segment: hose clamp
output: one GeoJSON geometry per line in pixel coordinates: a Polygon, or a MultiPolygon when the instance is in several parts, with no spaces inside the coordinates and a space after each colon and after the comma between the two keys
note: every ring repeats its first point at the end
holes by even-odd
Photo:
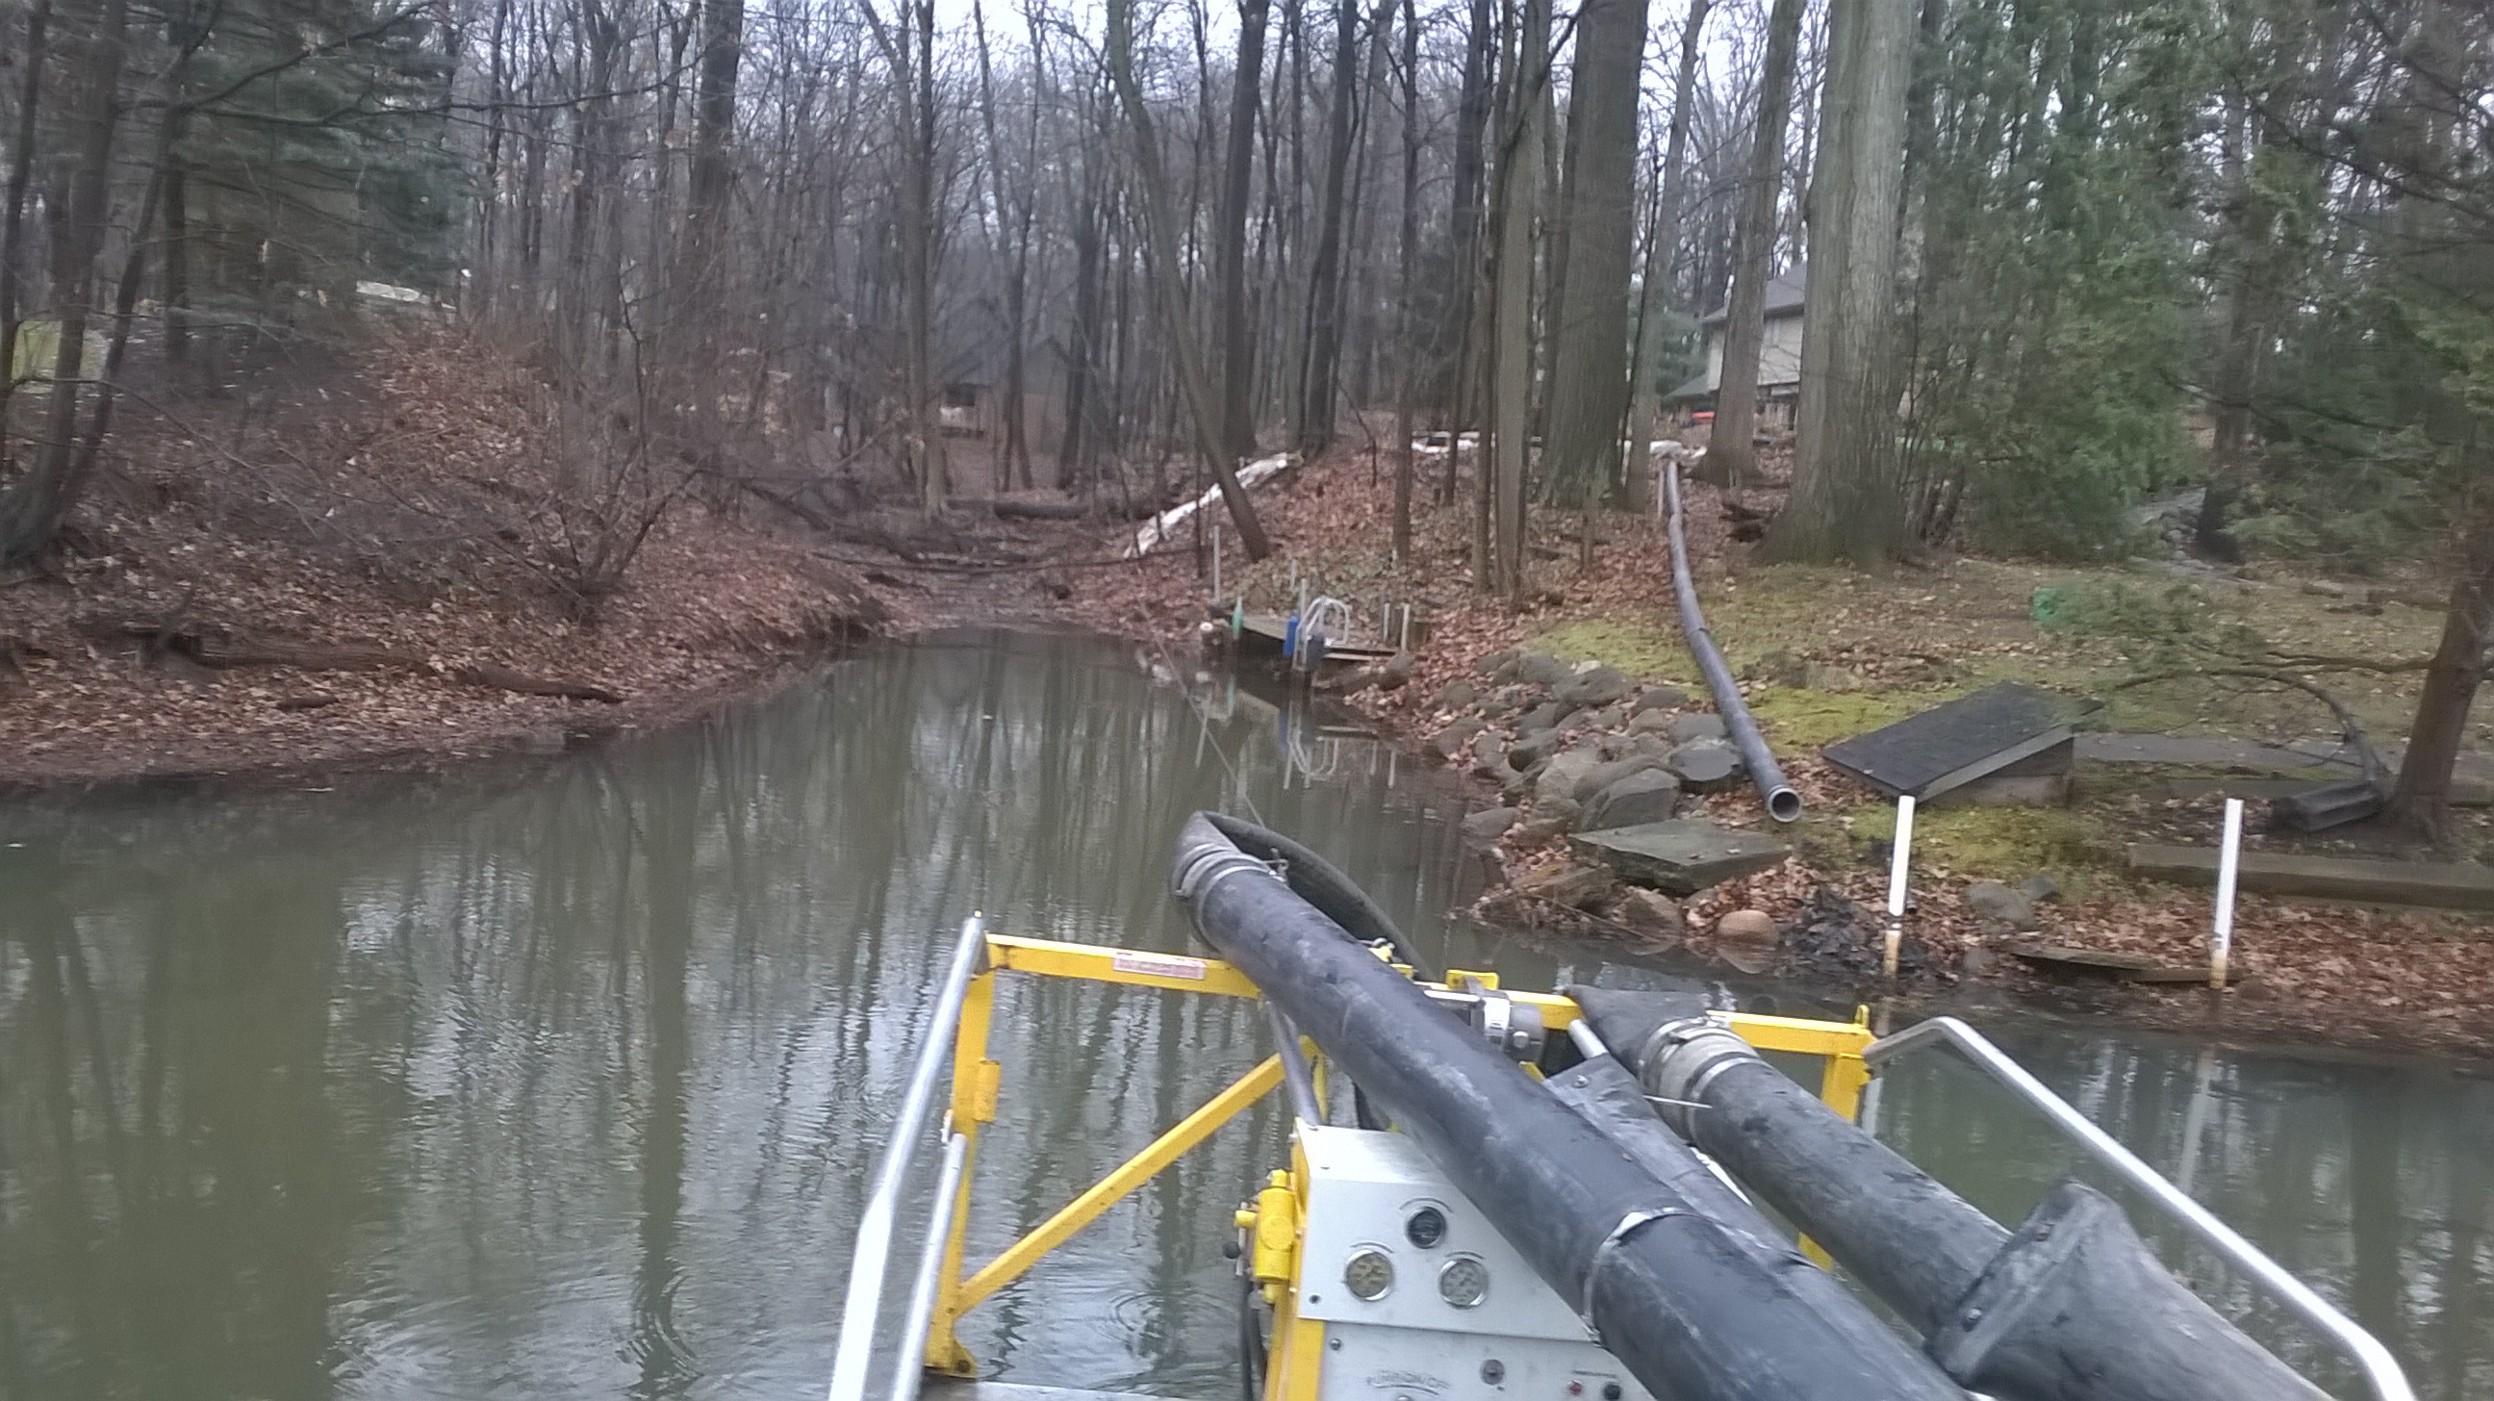
{"type": "Polygon", "coordinates": [[[1252,872],[1270,877],[1276,875],[1269,866],[1232,846],[1205,845],[1189,855],[1177,874],[1175,892],[1181,901],[1192,908],[1197,907],[1215,885],[1230,875],[1252,872]]]}
{"type": "Polygon", "coordinates": [[[1640,1078],[1644,1088],[1659,1101],[1658,1111],[1686,1136],[1693,1130],[1691,1119],[1696,1109],[1704,1107],[1704,1094],[1717,1077],[1737,1065],[1757,1061],[1757,1053],[1747,1042],[1708,1016],[1676,1020],[1657,1029],[1639,1052],[1640,1078]]]}
{"type": "Polygon", "coordinates": [[[1598,1279],[1606,1262],[1633,1232],[1652,1222],[1673,1217],[1695,1217],[1697,1213],[1688,1209],[1668,1206],[1649,1210],[1631,1210],[1625,1213],[1597,1245],[1586,1273],[1578,1311],[1580,1321],[1599,1342],[1600,1331],[1594,1320],[1594,1296],[1598,1279]]]}

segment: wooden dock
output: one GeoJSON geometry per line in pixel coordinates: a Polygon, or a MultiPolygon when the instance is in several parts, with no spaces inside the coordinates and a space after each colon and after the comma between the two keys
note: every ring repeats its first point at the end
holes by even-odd
{"type": "MultiPolygon", "coordinates": [[[[1249,613],[1244,616],[1238,641],[1242,652],[1281,658],[1287,631],[1287,618],[1274,614],[1249,613]]],[[[1394,648],[1329,640],[1321,661],[1327,666],[1356,666],[1382,662],[1395,655],[1394,648]]],[[[1230,610],[1216,606],[1209,611],[1213,620],[1226,626],[1232,620],[1230,610]]]]}

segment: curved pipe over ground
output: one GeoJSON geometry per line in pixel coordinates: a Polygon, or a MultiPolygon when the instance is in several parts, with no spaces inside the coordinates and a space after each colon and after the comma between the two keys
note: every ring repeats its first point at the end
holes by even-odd
{"type": "Polygon", "coordinates": [[[1675,593],[1683,634],[1718,708],[1730,737],[1740,752],[1769,816],[1781,824],[1799,819],[1804,805],[1799,793],[1789,785],[1742,698],[1737,683],[1709,631],[1688,569],[1677,462],[1668,462],[1664,471],[1668,506],[1667,525],[1675,593]]]}

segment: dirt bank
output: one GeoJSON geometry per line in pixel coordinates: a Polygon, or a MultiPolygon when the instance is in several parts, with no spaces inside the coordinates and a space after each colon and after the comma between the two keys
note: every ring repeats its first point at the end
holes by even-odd
{"type": "Polygon", "coordinates": [[[589,482],[567,469],[567,424],[523,368],[446,334],[391,343],[361,361],[245,405],[200,405],[195,414],[268,415],[262,428],[136,412],[47,569],[0,582],[0,785],[18,790],[132,781],[323,775],[521,750],[550,751],[622,730],[668,724],[771,682],[829,646],[889,624],[891,609],[853,570],[820,558],[814,547],[701,492],[699,480],[650,472],[589,482]]]}
{"type": "MultiPolygon", "coordinates": [[[[1468,775],[1482,812],[1513,805],[1515,819],[1484,846],[1505,878],[1479,913],[1494,923],[1620,937],[1691,961],[1872,997],[1887,991],[1863,962],[1883,896],[1892,814],[1888,801],[1819,759],[1818,746],[2001,679],[2107,696],[2109,721],[2122,730],[2283,737],[2320,718],[2293,697],[2181,683],[2141,692],[2110,689],[2137,664],[2119,637],[2037,623],[2036,592],[2254,621],[2303,652],[2423,650],[2436,622],[2429,610],[2371,597],[2364,585],[2270,577],[2178,582],[2156,568],[2071,568],[1959,559],[1883,574],[1751,565],[1722,494],[1701,485],[1688,493],[1692,555],[1714,629],[1810,815],[1791,830],[1792,862],[1697,894],[1662,916],[1647,898],[1622,911],[1616,882],[1571,885],[1565,804],[1551,810],[1505,755],[1538,725],[1611,758],[1630,754],[1635,708],[1649,688],[1677,688],[1689,698],[1649,720],[1711,708],[1677,633],[1662,533],[1653,521],[1602,514],[1592,567],[1578,565],[1580,517],[1543,514],[1526,609],[1512,612],[1468,593],[1469,482],[1439,507],[1425,460],[1412,568],[1386,558],[1391,465],[1355,451],[1304,468],[1263,507],[1282,553],[1253,568],[1228,560],[1225,592],[1245,591],[1252,607],[1279,608],[1292,582],[1362,604],[1413,603],[1430,622],[1409,682],[1349,698],[1405,744],[1468,775]],[[1628,700],[1550,721],[1551,686],[1493,674],[1497,656],[1514,650],[1619,669],[1635,688],[1628,700]],[[1774,923],[1765,940],[1722,937],[1725,915],[1758,910],[1774,923]]],[[[1927,812],[1918,841],[1905,1000],[1921,1006],[2044,1006],[2139,1024],[2252,1039],[2494,1053],[2494,934],[2479,917],[2246,896],[2238,907],[2233,990],[2044,971],[2005,952],[2023,938],[2183,967],[2205,964],[2209,895],[2131,879],[2120,856],[2129,840],[2211,842],[2231,775],[2196,770],[2082,765],[2068,806],[1927,812]],[[2014,931],[1968,903],[1975,881],[2014,885],[2037,876],[2056,887],[2014,931]]],[[[1191,645],[1209,599],[1197,561],[1184,554],[1075,581],[1075,610],[1096,625],[1191,645]]],[[[2381,736],[2412,703],[2412,676],[2355,677],[2345,696],[2381,736]]],[[[1746,784],[1684,797],[1678,813],[1745,829],[1769,826],[1746,784]]],[[[1744,493],[1747,510],[1773,510],[1776,492],[1744,493]]],[[[2254,834],[2254,849],[2297,850],[2282,836],[2254,834]]],[[[2487,842],[2480,814],[2464,839],[2487,842]]]]}

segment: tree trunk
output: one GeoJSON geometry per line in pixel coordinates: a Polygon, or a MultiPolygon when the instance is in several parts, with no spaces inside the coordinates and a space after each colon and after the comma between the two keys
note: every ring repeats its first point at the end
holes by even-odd
{"type": "Polygon", "coordinates": [[[2451,590],[2439,644],[2428,667],[2408,743],[2386,810],[2386,820],[2439,844],[2449,840],[2449,798],[2455,764],[2465,740],[2474,696],[2484,677],[2489,634],[2494,634],[2494,513],[2481,510],[2466,545],[2462,569],[2451,590]]]}
{"type": "Polygon", "coordinates": [[[1551,0],[1523,0],[1521,31],[1510,51],[1510,93],[1497,172],[1498,235],[1494,309],[1496,357],[1491,386],[1491,451],[1496,479],[1494,593],[1520,609],[1525,597],[1525,484],[1528,464],[1532,358],[1533,229],[1542,181],[1548,110],[1546,96],[1551,0]]]}
{"type": "Polygon", "coordinates": [[[1307,301],[1306,355],[1303,362],[1297,440],[1302,451],[1313,454],[1330,444],[1334,428],[1336,374],[1341,337],[1341,266],[1350,166],[1353,154],[1353,107],[1359,67],[1359,16],[1356,0],[1342,0],[1337,6],[1337,27],[1330,110],[1328,114],[1328,144],[1317,239],[1312,255],[1307,301]]]}
{"type": "Polygon", "coordinates": [[[26,473],[0,491],[0,567],[26,562],[47,546],[84,487],[80,465],[93,459],[76,451],[79,397],[96,266],[110,232],[112,158],[120,109],[120,83],[127,56],[128,0],[103,0],[89,44],[79,151],[66,217],[53,250],[53,288],[58,314],[59,338],[45,420],[44,439],[26,473]]]}
{"type": "Polygon", "coordinates": [[[1672,109],[1658,196],[1659,207],[1640,288],[1633,391],[1631,472],[1627,476],[1630,508],[1642,513],[1651,508],[1652,468],[1650,444],[1663,436],[1664,412],[1659,374],[1665,313],[1674,305],[1673,280],[1682,238],[1687,177],[1687,153],[1700,43],[1712,0],[1692,0],[1681,35],[1672,109]]]}
{"type": "Polygon", "coordinates": [[[1255,449],[1253,390],[1255,378],[1250,306],[1246,288],[1247,230],[1253,179],[1256,121],[1270,0],[1239,0],[1240,36],[1232,84],[1229,128],[1226,134],[1217,260],[1219,349],[1218,366],[1222,403],[1221,444],[1232,461],[1251,456],[1255,449]]]}
{"type": "Polygon", "coordinates": [[[1556,303],[1547,479],[1561,493],[1572,488],[1588,504],[1618,481],[1620,429],[1629,389],[1626,371],[1629,282],[1634,233],[1638,101],[1646,27],[1646,0],[1585,0],[1578,13],[1569,126],[1570,167],[1565,180],[1567,260],[1556,303]]]}
{"type": "Polygon", "coordinates": [[[1782,188],[1784,139],[1788,122],[1799,33],[1806,6],[1799,0],[1774,0],[1762,69],[1759,114],[1735,229],[1731,296],[1723,335],[1722,364],[1707,455],[1709,469],[1729,486],[1740,487],[1752,471],[1759,361],[1763,340],[1766,285],[1771,276],[1779,200],[1782,188]]]}
{"type": "Polygon", "coordinates": [[[1896,472],[1897,384],[1889,337],[1901,185],[1905,90],[1911,70],[1912,0],[1851,0],[1832,15],[1829,70],[1821,114],[1823,129],[1808,214],[1813,259],[1806,293],[1801,393],[1793,491],[1764,544],[1771,557],[1790,560],[1867,562],[1888,557],[1900,542],[1904,522],[1896,472]]]}
{"type": "Polygon", "coordinates": [[[1101,330],[1104,241],[1101,226],[1101,196],[1093,173],[1086,168],[1084,178],[1087,188],[1078,198],[1073,234],[1075,264],[1074,319],[1067,356],[1065,418],[1058,455],[1057,486],[1069,490],[1079,477],[1087,479],[1085,456],[1093,374],[1101,330]]]}
{"type": "Polygon", "coordinates": [[[14,362],[20,325],[24,214],[31,177],[44,70],[48,61],[47,34],[52,0],[34,0],[26,19],[26,46],[18,61],[24,70],[4,194],[0,192],[0,474],[10,465],[13,455],[7,427],[17,376],[14,362]]]}
{"type": "Polygon", "coordinates": [[[1215,407],[1189,327],[1166,182],[1151,119],[1132,66],[1133,0],[1108,0],[1106,54],[1108,70],[1133,134],[1140,182],[1151,286],[1169,342],[1170,355],[1197,441],[1251,562],[1270,555],[1272,547],[1232,462],[1225,457],[1219,438],[1215,407]]]}
{"type": "MultiPolygon", "coordinates": [[[[1493,22],[1490,0],[1472,0],[1457,111],[1450,232],[1453,257],[1452,290],[1437,336],[1438,366],[1450,446],[1439,491],[1441,504],[1452,504],[1457,490],[1461,454],[1452,441],[1470,426],[1476,401],[1472,369],[1480,345],[1476,333],[1483,267],[1480,239],[1485,134],[1489,117],[1493,22]]],[[[1476,456],[1476,473],[1486,474],[1486,458],[1476,456]]]]}
{"type": "Polygon", "coordinates": [[[1409,561],[1411,551],[1415,413],[1419,376],[1427,362],[1419,352],[1417,316],[1414,305],[1414,277],[1419,224],[1417,200],[1421,139],[1417,88],[1418,32],[1415,0],[1403,0],[1400,98],[1402,102],[1402,160],[1397,261],[1397,363],[1399,375],[1396,422],[1397,467],[1394,482],[1392,553],[1397,564],[1409,561]]]}

